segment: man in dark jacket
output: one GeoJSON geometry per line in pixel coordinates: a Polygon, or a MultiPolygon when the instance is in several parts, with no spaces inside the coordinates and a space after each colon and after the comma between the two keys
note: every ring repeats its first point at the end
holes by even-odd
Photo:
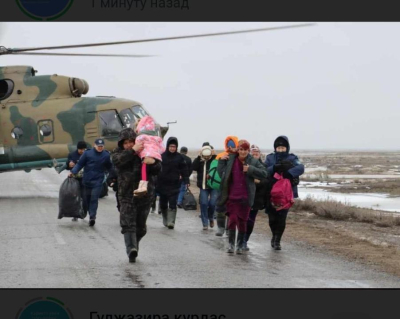
{"type": "Polygon", "coordinates": [[[182,180],[189,188],[189,175],[187,166],[182,155],[177,152],[178,142],[177,137],[170,137],[167,142],[166,150],[162,155],[162,170],[157,179],[157,191],[160,195],[159,206],[160,204],[161,211],[163,218],[163,224],[170,229],[174,229],[177,210],[177,199],[181,185],[182,180]]]}
{"type": "MultiPolygon", "coordinates": [[[[282,173],[284,178],[290,179],[292,185],[294,199],[298,197],[297,185],[299,181],[299,176],[304,173],[304,166],[295,154],[289,153],[290,149],[289,139],[285,136],[278,136],[274,142],[274,148],[275,152],[268,155],[265,162],[269,176],[271,177],[271,182],[276,181],[273,177],[275,173],[282,173]]],[[[272,233],[271,246],[276,250],[281,250],[280,242],[286,226],[286,220],[289,209],[284,209],[277,211],[271,204],[267,195],[266,212],[269,218],[269,223],[272,233]]]]}
{"type": "MultiPolygon", "coordinates": [[[[192,162],[191,158],[187,156],[188,148],[184,146],[180,148],[180,153],[183,157],[187,166],[189,173],[189,178],[191,173],[192,162]]],[[[186,191],[187,185],[182,181],[180,191],[178,196],[177,205],[180,208],[182,208],[182,205],[183,197],[186,191]]]]}
{"type": "Polygon", "coordinates": [[[140,240],[146,235],[147,231],[146,223],[155,190],[155,179],[161,168],[161,163],[157,160],[146,165],[148,184],[147,193],[141,196],[134,196],[133,191],[138,188],[139,183],[142,177],[141,172],[142,165],[140,157],[138,155],[143,149],[143,143],[139,143],[135,144],[136,134],[131,128],[125,128],[119,134],[118,147],[112,151],[112,160],[117,172],[118,190],[118,197],[120,205],[120,218],[121,232],[124,236],[126,251],[130,262],[135,262],[138,254],[140,240]]]}
{"type": "MultiPolygon", "coordinates": [[[[71,170],[77,163],[86,149],[87,149],[87,143],[83,141],[79,141],[77,144],[77,150],[74,151],[68,154],[67,162],[65,163],[65,169],[67,170],[71,170]]],[[[84,188],[82,183],[82,179],[83,173],[82,175],[78,175],[74,177],[77,179],[80,185],[81,189],[81,196],[83,200],[84,197],[84,188]]],[[[84,211],[87,212],[86,201],[82,200],[83,206],[84,211]]],[[[78,218],[74,217],[71,221],[78,221],[78,218]]],[[[61,167],[58,171],[59,174],[64,168],[64,167],[61,167]]]]}
{"type": "Polygon", "coordinates": [[[110,156],[108,151],[104,150],[104,140],[100,138],[95,140],[95,147],[92,149],[84,152],[81,158],[71,171],[70,177],[77,174],[84,167],[83,181],[82,182],[84,186],[84,199],[88,208],[89,214],[90,215],[89,226],[94,226],[95,223],[98,205],[98,201],[102,188],[105,176],[105,172],[110,170],[112,168],[112,164],[110,160],[110,156]]]}

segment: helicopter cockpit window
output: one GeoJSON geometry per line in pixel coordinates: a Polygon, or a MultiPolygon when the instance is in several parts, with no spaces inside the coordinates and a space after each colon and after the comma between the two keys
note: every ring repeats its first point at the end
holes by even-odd
{"type": "Polygon", "coordinates": [[[132,128],[134,127],[134,123],[136,122],[134,114],[131,109],[127,108],[119,112],[120,117],[124,126],[124,127],[128,127],[132,128]]]}
{"type": "Polygon", "coordinates": [[[121,131],[123,127],[118,115],[116,111],[114,110],[107,110],[109,111],[105,111],[99,112],[99,119],[101,131],[101,134],[103,137],[114,136],[118,135],[120,131],[121,131]]]}
{"type": "Polygon", "coordinates": [[[23,132],[22,128],[18,127],[14,127],[11,132],[11,134],[12,138],[17,139],[21,138],[23,134],[23,132]]]}
{"type": "Polygon", "coordinates": [[[12,93],[14,88],[14,84],[13,81],[9,80],[0,80],[0,100],[2,100],[8,98],[12,93]]]}
{"type": "Polygon", "coordinates": [[[139,119],[143,118],[145,116],[150,115],[139,105],[137,105],[132,107],[132,110],[136,118],[137,117],[139,119]]]}

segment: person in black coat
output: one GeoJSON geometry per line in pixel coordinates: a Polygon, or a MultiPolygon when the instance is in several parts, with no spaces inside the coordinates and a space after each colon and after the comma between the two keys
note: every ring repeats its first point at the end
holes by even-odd
{"type": "Polygon", "coordinates": [[[157,192],[160,196],[159,204],[163,218],[163,224],[170,229],[174,229],[177,210],[177,199],[180,189],[182,180],[189,188],[190,183],[189,178],[188,168],[182,155],[177,152],[178,142],[177,137],[171,137],[167,140],[166,150],[162,155],[162,168],[161,172],[158,176],[157,183],[157,192]]]}
{"type": "MultiPolygon", "coordinates": [[[[188,151],[188,148],[184,146],[180,148],[180,153],[183,157],[187,166],[189,173],[189,178],[191,173],[192,162],[191,158],[186,155],[188,151]]],[[[185,195],[187,185],[182,180],[180,191],[178,196],[177,205],[180,208],[182,208],[182,204],[184,193],[185,195]]]]}

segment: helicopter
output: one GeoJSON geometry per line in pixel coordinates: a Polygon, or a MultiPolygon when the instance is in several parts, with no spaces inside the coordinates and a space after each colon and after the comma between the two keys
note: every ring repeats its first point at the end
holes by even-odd
{"type": "MultiPolygon", "coordinates": [[[[31,66],[0,66],[0,172],[15,171],[23,170],[28,173],[33,169],[37,170],[54,167],[55,163],[65,163],[69,153],[75,150],[78,141],[85,141],[89,146],[93,145],[95,140],[100,137],[106,140],[105,147],[109,152],[116,147],[119,133],[123,129],[129,127],[133,128],[136,122],[150,113],[140,102],[112,96],[85,97],[89,90],[89,85],[87,81],[81,78],[58,75],[36,75],[37,71],[31,66]]],[[[71,56],[124,57],[136,58],[149,56],[142,55],[59,53],[36,51],[103,46],[173,40],[230,35],[243,33],[260,32],[309,26],[315,25],[311,23],[235,31],[157,38],[113,42],[26,48],[7,48],[0,45],[0,55],[33,55],[71,56]]],[[[165,137],[170,125],[162,126],[155,119],[157,134],[161,137],[165,137]]]]}

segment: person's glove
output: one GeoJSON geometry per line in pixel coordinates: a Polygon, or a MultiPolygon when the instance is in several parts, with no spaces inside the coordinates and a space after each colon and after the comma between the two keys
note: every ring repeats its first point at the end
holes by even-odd
{"type": "Polygon", "coordinates": [[[287,179],[293,179],[293,177],[289,172],[285,171],[284,173],[283,171],[283,177],[287,179]]]}
{"type": "Polygon", "coordinates": [[[288,171],[290,169],[294,167],[294,164],[293,166],[292,162],[285,160],[283,160],[283,161],[278,164],[280,164],[282,168],[282,172],[288,171]]]}
{"type": "Polygon", "coordinates": [[[283,172],[283,168],[282,164],[275,164],[273,167],[274,172],[278,173],[282,173],[283,172]]]}

